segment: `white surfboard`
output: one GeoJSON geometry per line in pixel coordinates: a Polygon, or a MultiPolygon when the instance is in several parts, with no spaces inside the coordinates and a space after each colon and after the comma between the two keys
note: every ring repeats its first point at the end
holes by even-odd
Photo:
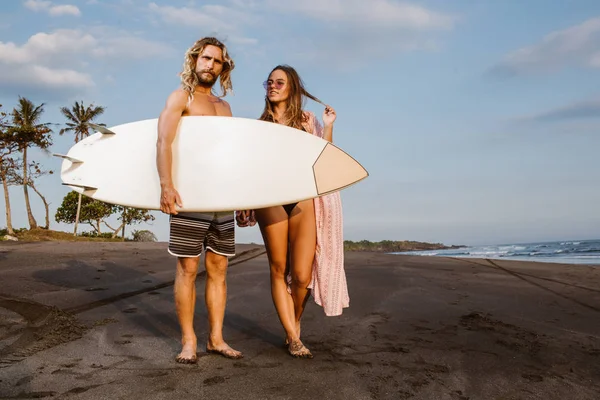
{"type": "MultiPolygon", "coordinates": [[[[172,149],[173,153],[172,174],[174,184],[182,199],[182,211],[229,211],[259,208],[290,203],[317,197],[349,187],[367,177],[368,173],[356,160],[331,143],[308,133],[278,124],[246,118],[210,116],[186,116],[181,119],[172,149]]],[[[61,178],[64,184],[85,195],[108,203],[150,210],[160,210],[160,186],[156,163],[157,119],[148,119],[107,128],[90,124],[97,132],[75,144],[66,155],[54,154],[62,159],[61,178]]]]}

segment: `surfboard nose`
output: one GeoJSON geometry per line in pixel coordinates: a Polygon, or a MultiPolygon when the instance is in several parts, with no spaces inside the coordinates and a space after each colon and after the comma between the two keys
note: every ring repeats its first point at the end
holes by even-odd
{"type": "Polygon", "coordinates": [[[319,196],[345,188],[364,179],[369,175],[365,168],[352,157],[331,143],[327,143],[323,150],[313,165],[313,169],[317,191],[319,196]]]}

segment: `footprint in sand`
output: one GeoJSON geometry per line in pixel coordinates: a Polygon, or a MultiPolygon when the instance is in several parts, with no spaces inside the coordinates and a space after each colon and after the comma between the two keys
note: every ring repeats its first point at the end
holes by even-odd
{"type": "Polygon", "coordinates": [[[389,321],[390,317],[389,314],[377,312],[369,314],[363,321],[361,325],[367,325],[370,334],[372,339],[376,341],[379,338],[378,329],[379,326],[389,321]]]}
{"type": "Polygon", "coordinates": [[[214,377],[208,378],[203,381],[204,385],[209,386],[211,386],[217,384],[224,383],[226,380],[226,378],[221,376],[216,376],[214,377]]]}
{"type": "Polygon", "coordinates": [[[16,386],[20,386],[26,384],[27,384],[33,380],[33,378],[32,376],[29,376],[22,378],[14,385],[16,386]]]}

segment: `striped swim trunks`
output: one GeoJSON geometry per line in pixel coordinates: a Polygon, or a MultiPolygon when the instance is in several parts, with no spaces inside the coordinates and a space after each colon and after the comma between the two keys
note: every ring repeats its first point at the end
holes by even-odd
{"type": "Polygon", "coordinates": [[[180,257],[196,257],[201,255],[203,250],[206,249],[218,254],[230,257],[235,255],[235,237],[234,216],[233,212],[185,212],[170,216],[170,234],[168,252],[172,255],[180,257]]]}

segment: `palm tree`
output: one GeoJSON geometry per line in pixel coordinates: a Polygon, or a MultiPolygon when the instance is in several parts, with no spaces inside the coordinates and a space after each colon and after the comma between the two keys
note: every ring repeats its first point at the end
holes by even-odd
{"type": "Polygon", "coordinates": [[[48,123],[40,123],[41,116],[44,111],[44,103],[36,106],[29,100],[19,96],[18,106],[12,110],[12,125],[10,129],[14,135],[19,150],[22,154],[23,170],[23,188],[30,229],[34,229],[38,227],[37,223],[31,210],[28,191],[29,186],[27,152],[28,148],[32,146],[36,146],[42,149],[47,149],[52,143],[50,135],[53,132],[48,123]]]}
{"type": "Polygon", "coordinates": [[[17,149],[16,143],[12,139],[12,135],[8,130],[9,126],[6,121],[7,116],[5,112],[2,111],[2,106],[0,103],[0,179],[2,182],[4,194],[7,231],[9,235],[15,235],[15,234],[12,224],[10,199],[9,196],[8,186],[15,183],[10,178],[11,174],[16,168],[15,161],[11,156],[17,149]]]}
{"type": "MultiPolygon", "coordinates": [[[[90,135],[88,123],[105,112],[105,107],[90,105],[84,108],[83,101],[80,103],[76,101],[74,105],[70,109],[66,107],[61,107],[60,110],[67,120],[66,127],[60,130],[59,135],[69,132],[73,132],[75,136],[74,139],[75,143],[76,143],[90,135]]],[[[80,192],[74,230],[74,235],[77,235],[77,230],[81,205],[82,194],[80,192]]],[[[105,126],[105,124],[99,124],[97,125],[105,126]]]]}
{"type": "MultiPolygon", "coordinates": [[[[68,122],[66,123],[67,127],[60,130],[59,134],[62,135],[68,132],[73,132],[75,135],[75,144],[89,135],[89,128],[87,124],[105,112],[105,108],[101,106],[90,105],[86,108],[84,108],[83,102],[80,103],[76,101],[74,105],[70,109],[66,107],[61,107],[62,114],[67,118],[68,122]]],[[[105,124],[99,124],[97,125],[105,126],[105,124]]]]}

